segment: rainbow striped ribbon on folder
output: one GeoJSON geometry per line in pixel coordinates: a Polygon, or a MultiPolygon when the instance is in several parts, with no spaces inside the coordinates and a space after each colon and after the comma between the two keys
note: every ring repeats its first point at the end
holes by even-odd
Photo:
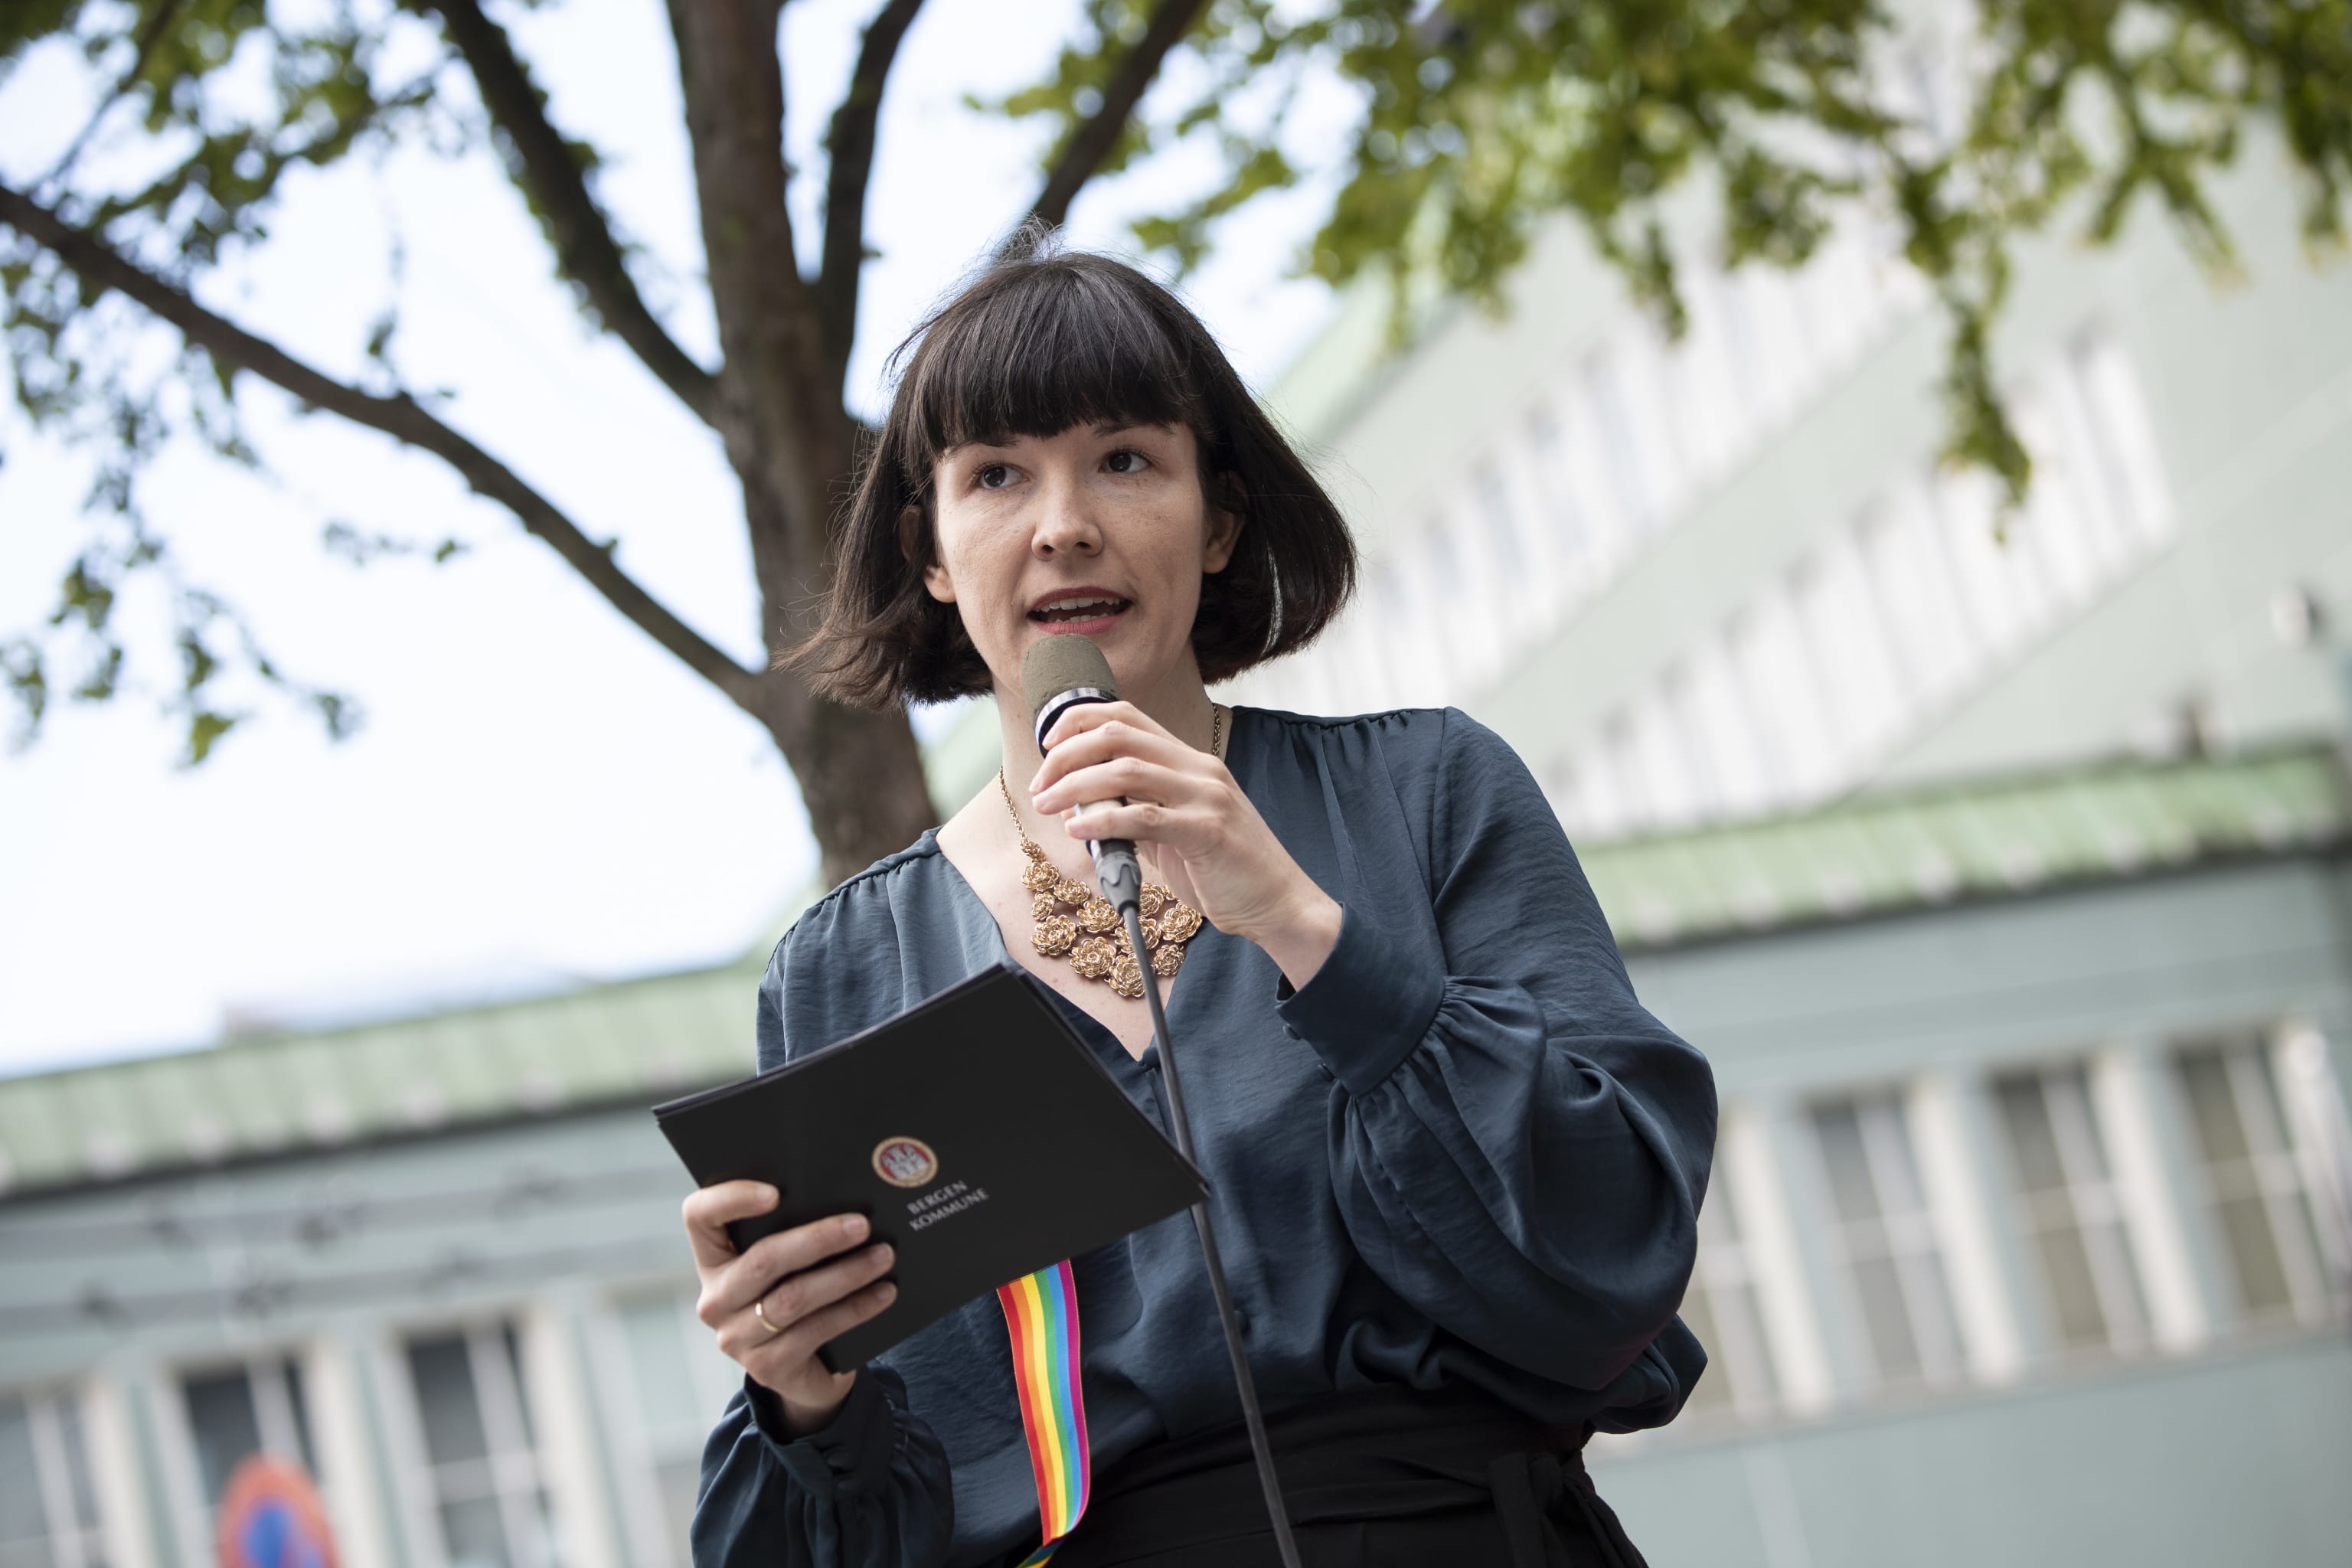
{"type": "Polygon", "coordinates": [[[1080,1343],[1073,1271],[1066,1259],[1003,1286],[997,1292],[1007,1322],[1020,1407],[1039,1504],[1043,1544],[1022,1566],[1045,1563],[1083,1517],[1090,1491],[1090,1464],[1080,1373],[1080,1343]]]}

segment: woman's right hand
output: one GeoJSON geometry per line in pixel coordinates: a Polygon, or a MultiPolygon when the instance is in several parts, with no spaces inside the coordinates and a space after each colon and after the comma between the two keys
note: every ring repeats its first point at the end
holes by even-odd
{"type": "Polygon", "coordinates": [[[751,1181],[732,1181],[701,1188],[686,1198],[682,1212],[702,1287],[696,1315],[715,1332],[719,1349],[780,1400],[791,1436],[804,1436],[827,1425],[854,1385],[856,1372],[832,1373],[814,1355],[818,1347],[851,1327],[875,1317],[895,1299],[897,1287],[879,1278],[893,1265],[893,1249],[883,1243],[852,1251],[869,1233],[864,1215],[840,1215],[765,1237],[739,1255],[727,1233],[727,1223],[769,1212],[779,1200],[773,1186],[751,1181]]]}

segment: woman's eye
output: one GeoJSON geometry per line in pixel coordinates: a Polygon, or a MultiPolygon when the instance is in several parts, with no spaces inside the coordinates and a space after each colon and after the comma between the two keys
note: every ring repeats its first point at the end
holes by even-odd
{"type": "Polygon", "coordinates": [[[1000,463],[992,463],[982,466],[974,474],[975,484],[983,489],[1002,488],[1008,479],[1010,473],[1009,466],[1000,463]]]}
{"type": "Polygon", "coordinates": [[[1122,448],[1110,453],[1105,460],[1112,472],[1124,474],[1139,472],[1149,465],[1149,459],[1142,454],[1134,450],[1122,448]]]}

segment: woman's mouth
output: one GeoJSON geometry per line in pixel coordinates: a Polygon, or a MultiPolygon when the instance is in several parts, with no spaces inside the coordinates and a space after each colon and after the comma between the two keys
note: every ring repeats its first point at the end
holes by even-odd
{"type": "Polygon", "coordinates": [[[1108,594],[1090,592],[1064,595],[1043,601],[1027,613],[1031,621],[1056,631],[1092,633],[1105,628],[1131,607],[1131,601],[1108,594]]]}

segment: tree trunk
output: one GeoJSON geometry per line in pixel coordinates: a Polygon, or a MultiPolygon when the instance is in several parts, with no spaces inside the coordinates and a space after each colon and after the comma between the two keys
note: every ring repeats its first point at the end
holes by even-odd
{"type": "MultiPolygon", "coordinates": [[[[770,669],[761,679],[754,707],[798,782],[829,886],[906,846],[940,819],[929,794],[919,749],[903,710],[878,712],[851,708],[816,697],[795,671],[770,669]]],[[[754,547],[754,559],[762,607],[762,621],[778,650],[796,645],[810,628],[829,568],[820,552],[805,574],[789,569],[778,554],[754,547]]],[[[745,477],[746,510],[760,535],[759,521],[774,504],[752,478],[745,477]]],[[[834,487],[846,487],[848,464],[826,471],[836,476],[834,487]]],[[[797,550],[791,559],[795,564],[808,558],[797,550]]]]}
{"type": "Polygon", "coordinates": [[[939,818],[929,795],[919,750],[904,712],[873,713],[814,698],[802,682],[786,672],[771,672],[762,689],[761,714],[798,782],[822,857],[822,873],[828,887],[910,843],[939,818]]]}
{"type": "MultiPolygon", "coordinates": [[[[784,103],[776,0],[671,0],[709,281],[724,358],[714,419],[742,488],[765,637],[772,649],[795,645],[814,627],[831,573],[830,515],[853,468],[855,425],[845,409],[814,293],[799,273],[784,192],[789,174],[782,155],[784,103]]],[[[758,710],[799,782],[829,884],[905,846],[937,820],[906,714],[856,711],[814,697],[795,675],[772,670],[763,679],[758,710]]]]}

